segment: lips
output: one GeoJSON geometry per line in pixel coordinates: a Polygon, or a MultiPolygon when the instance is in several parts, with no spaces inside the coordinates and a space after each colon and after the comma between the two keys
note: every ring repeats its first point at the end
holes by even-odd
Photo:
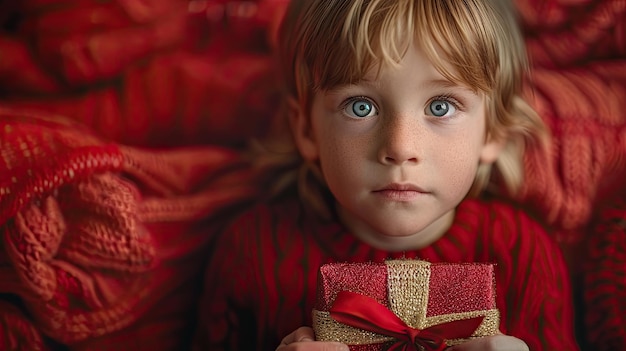
{"type": "Polygon", "coordinates": [[[413,192],[424,193],[428,193],[427,191],[421,188],[416,185],[408,183],[402,184],[396,183],[392,183],[380,189],[373,191],[375,192],[392,191],[396,191],[400,192],[404,191],[413,192]]]}
{"type": "Polygon", "coordinates": [[[373,193],[382,197],[387,200],[402,202],[408,202],[413,201],[429,193],[423,189],[413,184],[405,184],[393,183],[374,191],[373,193]]]}

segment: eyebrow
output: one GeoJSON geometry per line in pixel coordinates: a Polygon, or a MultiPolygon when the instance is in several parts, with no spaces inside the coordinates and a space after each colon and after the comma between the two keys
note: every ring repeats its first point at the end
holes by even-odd
{"type": "Polygon", "coordinates": [[[465,85],[456,83],[446,79],[433,79],[427,81],[423,84],[426,88],[427,87],[450,88],[463,90],[473,94],[477,94],[477,91],[465,85]]]}
{"type": "MultiPolygon", "coordinates": [[[[476,95],[478,92],[465,85],[459,84],[444,78],[434,78],[426,81],[422,84],[422,87],[427,89],[430,88],[459,89],[465,92],[470,93],[476,95]]],[[[351,87],[357,86],[362,84],[370,87],[379,89],[383,87],[383,83],[378,80],[374,79],[368,79],[364,77],[357,80],[352,83],[345,84],[341,84],[333,88],[328,90],[336,92],[351,87]]]]}
{"type": "MultiPolygon", "coordinates": [[[[447,79],[443,78],[434,78],[426,81],[423,85],[431,87],[456,88],[460,88],[471,91],[472,89],[464,85],[456,83],[447,79]]],[[[354,83],[346,85],[355,85],[362,84],[369,85],[375,87],[380,87],[381,83],[377,80],[374,80],[364,77],[357,80],[354,83]]]]}
{"type": "Polygon", "coordinates": [[[382,83],[380,80],[372,80],[364,77],[357,80],[351,84],[347,84],[347,86],[351,86],[362,84],[372,87],[377,88],[381,88],[383,84],[382,83]]]}
{"type": "Polygon", "coordinates": [[[468,88],[458,84],[446,79],[433,79],[431,80],[427,80],[424,85],[431,86],[435,86],[449,88],[463,88],[467,89],[468,88]]]}

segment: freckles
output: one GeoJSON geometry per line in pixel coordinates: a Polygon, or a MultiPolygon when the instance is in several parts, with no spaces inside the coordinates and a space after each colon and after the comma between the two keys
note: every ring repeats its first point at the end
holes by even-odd
{"type": "Polygon", "coordinates": [[[478,150],[477,145],[470,140],[461,137],[462,141],[450,146],[446,152],[442,153],[440,163],[443,169],[447,170],[447,174],[448,188],[451,193],[463,188],[469,189],[475,178],[478,166],[479,152],[473,150],[478,150]]]}
{"type": "Polygon", "coordinates": [[[461,169],[457,166],[465,161],[459,158],[454,159],[449,159],[450,164],[447,168],[451,170],[449,174],[448,180],[450,188],[457,188],[465,186],[473,181],[475,173],[469,172],[465,169],[461,169]],[[454,163],[454,165],[451,164],[454,163]]]}
{"type": "Polygon", "coordinates": [[[327,139],[327,148],[330,155],[329,156],[335,159],[339,162],[348,162],[352,161],[356,158],[358,158],[366,151],[363,148],[363,142],[358,138],[346,136],[339,136],[327,139]]]}
{"type": "Polygon", "coordinates": [[[351,152],[350,144],[343,142],[337,139],[324,139],[320,143],[322,149],[321,158],[321,164],[325,167],[327,172],[331,172],[333,173],[340,172],[343,167],[341,166],[348,164],[354,156],[351,152]]]}
{"type": "Polygon", "coordinates": [[[334,144],[334,148],[333,152],[341,159],[347,159],[353,157],[352,155],[354,154],[353,149],[354,146],[349,143],[341,142],[337,142],[335,143],[334,144]]]}
{"type": "Polygon", "coordinates": [[[326,153],[328,158],[333,162],[337,162],[342,159],[344,159],[350,155],[349,151],[348,151],[346,146],[342,144],[339,140],[334,139],[326,140],[326,145],[322,146],[328,151],[326,153]]]}

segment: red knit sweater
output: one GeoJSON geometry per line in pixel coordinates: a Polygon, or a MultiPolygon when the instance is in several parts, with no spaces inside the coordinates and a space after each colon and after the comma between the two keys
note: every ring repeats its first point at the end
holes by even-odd
{"type": "Polygon", "coordinates": [[[612,199],[601,207],[592,227],[592,234],[587,246],[588,252],[584,265],[584,292],[586,336],[590,346],[595,351],[623,350],[626,346],[626,198],[626,193],[618,193],[616,199],[612,199]]]}
{"type": "Polygon", "coordinates": [[[559,248],[550,240],[542,226],[523,212],[503,203],[468,200],[459,205],[455,221],[445,236],[430,246],[420,250],[395,253],[376,249],[358,240],[338,223],[323,223],[306,214],[295,201],[272,206],[260,206],[238,218],[216,241],[205,276],[205,288],[199,310],[199,325],[194,342],[196,350],[274,350],[284,336],[301,326],[311,325],[311,311],[315,302],[317,272],[320,265],[329,262],[380,262],[390,258],[419,258],[433,262],[496,262],[497,305],[501,312],[501,332],[524,340],[532,350],[578,350],[573,333],[573,310],[569,278],[559,248]]]}

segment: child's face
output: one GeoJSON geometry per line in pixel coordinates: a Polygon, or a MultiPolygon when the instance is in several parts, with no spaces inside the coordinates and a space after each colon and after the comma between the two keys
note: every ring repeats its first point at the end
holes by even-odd
{"type": "Polygon", "coordinates": [[[309,121],[304,113],[297,116],[295,127],[296,140],[304,158],[319,162],[326,181],[337,202],[338,213],[344,223],[356,236],[378,248],[399,251],[427,246],[445,233],[454,216],[454,209],[465,196],[472,185],[479,163],[495,161],[501,149],[501,142],[486,142],[484,97],[463,86],[451,83],[442,76],[418,48],[411,46],[399,67],[384,67],[377,78],[375,70],[369,73],[361,82],[317,93],[314,97],[309,121]]]}

